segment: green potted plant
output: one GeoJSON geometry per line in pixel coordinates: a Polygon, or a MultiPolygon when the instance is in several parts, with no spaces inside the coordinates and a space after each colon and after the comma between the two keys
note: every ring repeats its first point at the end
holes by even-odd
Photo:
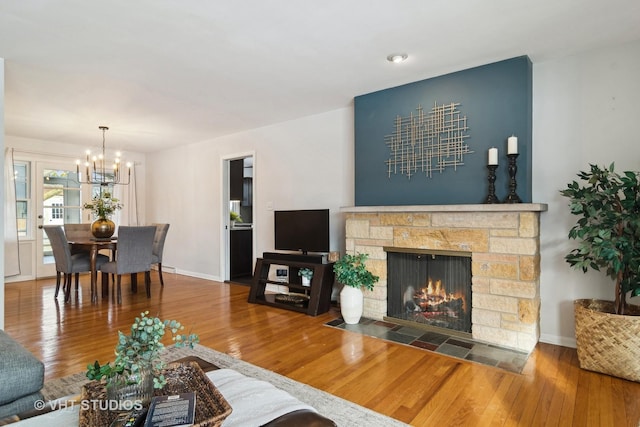
{"type": "Polygon", "coordinates": [[[302,282],[303,286],[310,286],[310,281],[313,276],[313,270],[309,268],[302,268],[298,270],[298,276],[302,276],[302,282]]]}
{"type": "Polygon", "coordinates": [[[363,253],[358,253],[354,255],[350,254],[346,254],[342,257],[334,264],[333,268],[335,275],[336,281],[344,285],[340,293],[340,303],[341,313],[343,318],[347,324],[358,324],[363,311],[363,297],[362,288],[372,291],[379,278],[368,270],[366,266],[366,261],[370,255],[363,253]]]}
{"type": "Polygon", "coordinates": [[[93,213],[94,221],[91,226],[92,234],[97,238],[109,238],[115,233],[115,223],[111,220],[111,216],[118,210],[122,208],[122,205],[118,199],[113,197],[109,191],[101,191],[100,194],[95,196],[90,203],[86,203],[83,205],[84,209],[88,209],[93,213]]]}
{"type": "Polygon", "coordinates": [[[176,347],[193,346],[200,341],[196,334],[189,335],[178,333],[185,328],[178,322],[174,320],[162,320],[157,317],[149,317],[146,311],[134,319],[129,336],[120,331],[115,349],[116,358],[113,364],[108,362],[102,366],[98,361],[88,365],[86,374],[87,378],[94,380],[106,379],[107,393],[110,399],[122,401],[139,399],[144,401],[150,399],[153,388],[162,388],[167,383],[162,371],[165,364],[159,357],[165,345],[161,341],[168,329],[171,334],[176,347]]]}
{"type": "Polygon", "coordinates": [[[636,381],[640,381],[640,327],[639,307],[628,305],[627,296],[640,296],[640,172],[630,171],[616,174],[613,162],[608,168],[590,164],[590,170],[577,173],[582,183],[573,181],[560,193],[570,200],[569,207],[572,214],[578,217],[576,224],[569,230],[568,238],[578,240],[578,246],[565,256],[565,260],[574,268],[580,269],[585,273],[590,270],[602,271],[613,280],[614,301],[591,300],[587,299],[574,301],[577,349],[581,367],[636,381]]]}
{"type": "Polygon", "coordinates": [[[231,211],[230,212],[230,219],[232,227],[233,227],[234,223],[237,222],[241,223],[243,221],[241,217],[237,212],[231,211]]]}

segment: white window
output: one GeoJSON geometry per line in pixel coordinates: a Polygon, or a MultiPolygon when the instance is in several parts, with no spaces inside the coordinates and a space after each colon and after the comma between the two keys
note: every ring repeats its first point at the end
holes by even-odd
{"type": "Polygon", "coordinates": [[[23,161],[15,161],[14,166],[16,197],[17,220],[18,236],[23,237],[29,237],[30,231],[29,225],[31,222],[31,208],[32,204],[30,187],[30,163],[23,161]]]}

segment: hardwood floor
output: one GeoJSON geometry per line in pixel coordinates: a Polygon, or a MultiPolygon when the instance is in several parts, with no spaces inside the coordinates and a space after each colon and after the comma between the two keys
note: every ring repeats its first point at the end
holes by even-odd
{"type": "Polygon", "coordinates": [[[123,305],[100,299],[97,304],[90,304],[89,276],[81,276],[82,291],[65,305],[62,294],[54,300],[55,279],[5,284],[5,331],[30,350],[45,363],[46,380],[86,370],[87,363],[112,360],[118,330],[128,331],[134,317],[146,309],[164,319],[176,319],[198,334],[203,345],[289,377],[415,426],[555,426],[637,426],[640,419],[640,384],[590,372],[579,369],[575,350],[541,343],[532,354],[522,374],[516,374],[325,326],[326,322],[339,316],[337,310],[315,317],[247,302],[249,287],[209,281],[165,273],[165,287],[160,287],[157,274],[153,271],[152,298],[147,300],[143,286],[137,294],[130,294],[128,282],[123,283],[123,305]]]}

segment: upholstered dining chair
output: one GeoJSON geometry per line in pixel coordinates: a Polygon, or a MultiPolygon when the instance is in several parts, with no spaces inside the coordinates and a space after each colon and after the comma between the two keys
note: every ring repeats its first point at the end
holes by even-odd
{"type": "MultiPolygon", "coordinates": [[[[61,274],[64,274],[64,281],[63,290],[65,294],[65,301],[69,301],[71,297],[71,283],[72,275],[75,275],[75,288],[77,293],[79,286],[79,272],[91,272],[89,252],[83,252],[72,254],[70,248],[65,232],[62,226],[58,225],[48,225],[43,228],[49,240],[54,256],[56,267],[56,288],[54,296],[56,299],[59,293],[61,274]]],[[[96,260],[96,268],[98,268],[109,260],[107,256],[99,254],[96,260]]]]}
{"type": "Polygon", "coordinates": [[[153,244],[152,259],[152,265],[157,264],[160,282],[163,287],[164,285],[162,271],[162,266],[163,250],[166,237],[170,224],[153,223],[152,225],[156,226],[156,231],[153,244]]]}
{"type": "MultiPolygon", "coordinates": [[[[66,236],[67,240],[71,242],[76,241],[83,241],[88,240],[93,237],[91,231],[91,223],[82,223],[80,224],[64,224],[63,228],[66,236]]],[[[89,252],[82,249],[72,248],[71,251],[72,254],[76,253],[89,252]]]]}
{"type": "Polygon", "coordinates": [[[63,228],[68,241],[87,240],[92,237],[91,230],[91,223],[70,224],[64,224],[63,228]]]}
{"type": "Polygon", "coordinates": [[[118,231],[118,240],[115,260],[101,265],[100,270],[102,273],[102,283],[108,283],[109,279],[109,274],[116,274],[116,280],[114,294],[117,289],[117,301],[120,305],[122,301],[121,292],[121,278],[123,274],[131,274],[132,290],[136,291],[135,278],[137,273],[144,272],[147,297],[150,297],[150,275],[153,243],[156,230],[156,226],[119,226],[118,231]]]}

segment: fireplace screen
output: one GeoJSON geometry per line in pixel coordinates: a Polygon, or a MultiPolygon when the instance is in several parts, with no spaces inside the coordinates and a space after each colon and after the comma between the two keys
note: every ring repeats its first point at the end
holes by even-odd
{"type": "Polygon", "coordinates": [[[387,315],[390,317],[471,333],[471,256],[462,256],[416,253],[387,252],[387,284],[388,288],[387,315]]]}

